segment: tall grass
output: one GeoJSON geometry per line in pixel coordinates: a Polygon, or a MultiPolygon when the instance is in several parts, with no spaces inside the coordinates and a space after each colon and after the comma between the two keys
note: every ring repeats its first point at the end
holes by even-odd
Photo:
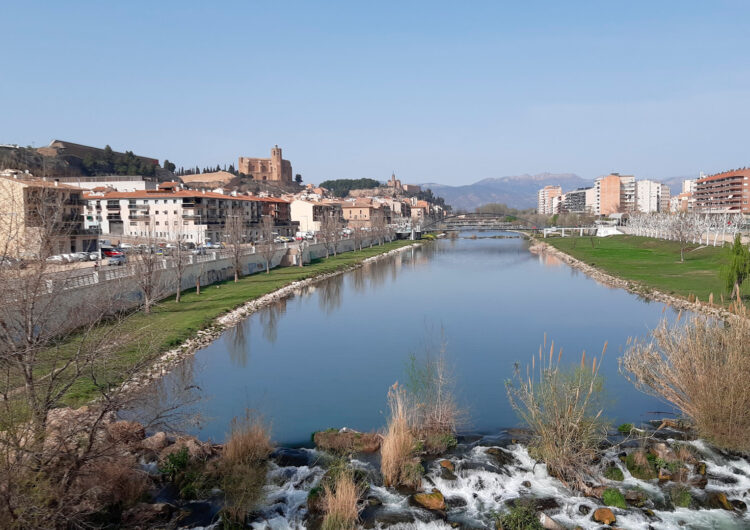
{"type": "Polygon", "coordinates": [[[338,473],[333,484],[323,483],[323,501],[325,516],[322,525],[322,530],[342,530],[355,528],[359,514],[358,503],[361,491],[355,481],[351,470],[344,470],[338,473]]]}
{"type": "Polygon", "coordinates": [[[421,473],[419,460],[415,455],[417,441],[413,434],[413,429],[416,417],[414,402],[405,389],[396,383],[389,389],[388,396],[390,415],[381,448],[381,470],[386,486],[394,486],[403,485],[417,488],[421,483],[421,473]]]}
{"type": "Polygon", "coordinates": [[[548,472],[570,487],[584,492],[588,490],[587,482],[596,475],[592,463],[600,456],[600,444],[606,440],[606,425],[601,416],[601,409],[597,410],[602,384],[599,374],[601,359],[606,351],[606,343],[599,359],[595,357],[588,364],[584,351],[579,366],[561,367],[562,350],[555,356],[553,342],[547,355],[546,342],[539,350],[538,356],[533,356],[524,376],[517,365],[514,380],[505,383],[511,406],[532,431],[532,439],[529,446],[531,456],[546,463],[548,472]]]}
{"type": "Polygon", "coordinates": [[[673,327],[664,319],[653,332],[651,339],[635,341],[620,360],[620,368],[639,390],[669,402],[693,422],[700,435],[719,447],[739,451],[750,451],[750,340],[750,321],[746,310],[737,305],[739,316],[726,323],[699,316],[692,317],[684,326],[680,324],[681,317],[673,327]]]}
{"type": "Polygon", "coordinates": [[[244,527],[248,512],[257,506],[262,499],[267,470],[267,459],[273,448],[269,429],[260,416],[248,409],[243,418],[236,418],[232,420],[230,433],[224,446],[218,468],[221,479],[221,488],[226,496],[222,513],[225,527],[244,527]]]}
{"type": "Polygon", "coordinates": [[[423,357],[411,356],[408,373],[409,377],[408,387],[413,396],[416,408],[415,427],[416,435],[424,441],[425,450],[429,453],[442,453],[455,441],[455,434],[460,423],[464,420],[465,412],[460,409],[455,398],[455,383],[452,371],[447,360],[447,346],[444,338],[436,355],[428,348],[423,357]]]}

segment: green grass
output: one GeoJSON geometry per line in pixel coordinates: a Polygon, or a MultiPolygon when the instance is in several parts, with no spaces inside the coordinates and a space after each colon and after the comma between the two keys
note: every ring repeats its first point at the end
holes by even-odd
{"type": "Polygon", "coordinates": [[[729,248],[713,247],[698,248],[698,245],[690,245],[685,252],[685,261],[680,263],[680,244],[676,242],[637,236],[622,235],[604,238],[574,237],[544,239],[544,241],[577,259],[615,276],[638,283],[644,287],[687,298],[692,294],[705,303],[713,292],[714,304],[720,304],[720,294],[724,294],[725,302],[730,302],[721,275],[721,269],[729,260],[729,248]]]}
{"type": "Polygon", "coordinates": [[[608,488],[604,490],[602,496],[602,500],[606,506],[612,506],[624,509],[627,509],[627,504],[625,498],[621,492],[616,488],[608,488]]]}
{"type": "MultiPolygon", "coordinates": [[[[247,302],[279,289],[291,283],[348,268],[366,259],[414,243],[407,240],[401,240],[374,247],[317,260],[304,267],[287,267],[272,269],[269,274],[262,272],[241,278],[236,284],[231,280],[202,287],[200,296],[194,289],[183,291],[180,304],[176,302],[174,296],[165,299],[152,308],[151,314],[136,312],[130,315],[114,329],[111,324],[103,324],[93,333],[113,333],[113,339],[119,343],[114,358],[107,361],[105,379],[112,381],[117,377],[106,375],[121,373],[129,366],[133,366],[150,355],[167,351],[195,335],[197,331],[211,326],[217,317],[247,302]]],[[[71,406],[78,406],[92,400],[98,392],[91,378],[80,378],[66,394],[65,403],[71,406]]],[[[64,357],[76,348],[82,338],[74,336],[48,350],[49,359],[64,357]]],[[[40,368],[41,376],[49,369],[40,368]]]]}

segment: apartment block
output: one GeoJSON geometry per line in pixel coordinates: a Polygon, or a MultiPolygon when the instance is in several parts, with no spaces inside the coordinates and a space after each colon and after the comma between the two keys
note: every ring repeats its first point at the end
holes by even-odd
{"type": "Polygon", "coordinates": [[[694,194],[696,211],[709,214],[734,213],[750,214],[750,169],[742,168],[704,177],[697,180],[694,194]]]}
{"type": "Polygon", "coordinates": [[[553,198],[562,196],[562,188],[559,186],[548,185],[538,191],[538,208],[537,210],[540,215],[551,215],[559,212],[555,212],[553,206],[553,198]]]}
{"type": "Polygon", "coordinates": [[[636,211],[644,213],[653,213],[661,211],[662,184],[651,180],[639,180],[636,184],[636,211]]]}

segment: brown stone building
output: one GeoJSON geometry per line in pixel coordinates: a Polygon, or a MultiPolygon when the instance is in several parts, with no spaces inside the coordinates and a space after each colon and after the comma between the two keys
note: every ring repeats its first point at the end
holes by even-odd
{"type": "Polygon", "coordinates": [[[273,181],[291,183],[293,179],[291,162],[282,159],[282,149],[276,145],[271,151],[271,158],[259,158],[239,157],[238,164],[238,172],[248,175],[251,175],[254,180],[261,181],[273,181]]]}

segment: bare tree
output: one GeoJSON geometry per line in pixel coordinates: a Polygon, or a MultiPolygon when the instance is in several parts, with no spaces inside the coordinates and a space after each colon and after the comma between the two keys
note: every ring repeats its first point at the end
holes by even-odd
{"type": "Polygon", "coordinates": [[[697,220],[697,216],[686,213],[679,213],[671,216],[670,230],[674,239],[680,243],[680,261],[684,263],[684,251],[701,233],[701,227],[697,220]]]}
{"type": "Polygon", "coordinates": [[[181,224],[172,233],[173,236],[172,241],[174,246],[171,258],[175,273],[175,300],[178,304],[181,300],[181,295],[184,273],[190,260],[190,256],[185,245],[185,234],[181,224]]]}
{"type": "Polygon", "coordinates": [[[120,383],[131,378],[154,360],[157,351],[148,332],[133,325],[125,314],[127,300],[121,296],[129,280],[115,280],[85,288],[78,287],[79,271],[68,271],[53,267],[47,258],[69,243],[81,221],[70,209],[75,202],[55,191],[41,187],[26,195],[29,199],[12,205],[12,214],[23,216],[26,222],[13,224],[12,232],[2,235],[18,243],[13,251],[25,255],[24,265],[0,267],[0,401],[0,526],[7,528],[79,528],[85,526],[86,519],[98,506],[95,502],[101,485],[91,486],[103,464],[117,457],[106,435],[106,426],[118,411],[126,407],[132,397],[120,383]],[[87,407],[75,411],[63,408],[72,391],[81,388],[87,388],[95,400],[87,407]],[[122,343],[132,344],[133,361],[125,363],[120,356],[122,343]]]}
{"type": "Polygon", "coordinates": [[[365,237],[365,232],[362,226],[358,224],[358,225],[354,226],[352,230],[353,230],[353,236],[355,249],[362,250],[364,237],[365,237]]]}
{"type": "Polygon", "coordinates": [[[234,282],[238,281],[242,268],[242,261],[243,245],[245,238],[245,228],[242,218],[239,214],[229,213],[226,218],[225,227],[225,240],[230,252],[230,257],[234,271],[234,282]]]}
{"type": "Polygon", "coordinates": [[[266,267],[266,274],[270,273],[270,264],[272,261],[276,250],[274,240],[274,221],[272,216],[267,215],[262,218],[260,230],[261,241],[259,247],[262,258],[263,257],[266,267]]]}
{"type": "Polygon", "coordinates": [[[337,253],[337,244],[339,240],[341,227],[334,213],[330,213],[326,212],[320,222],[320,236],[326,250],[326,258],[328,258],[332,252],[335,256],[337,253]]]}
{"type": "Polygon", "coordinates": [[[143,298],[143,312],[150,313],[153,306],[159,299],[166,295],[168,290],[165,281],[164,271],[166,267],[164,256],[154,229],[154,219],[143,223],[140,236],[136,239],[143,250],[141,254],[132,256],[130,264],[143,298]]]}

